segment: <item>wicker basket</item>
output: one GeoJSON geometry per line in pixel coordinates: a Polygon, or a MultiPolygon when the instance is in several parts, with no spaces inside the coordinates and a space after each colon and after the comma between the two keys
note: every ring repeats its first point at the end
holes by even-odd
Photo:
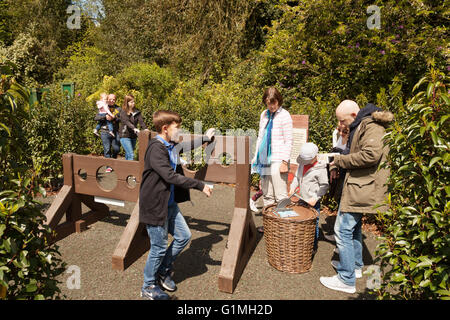
{"type": "Polygon", "coordinates": [[[290,205],[290,207],[300,216],[289,218],[281,218],[275,215],[272,211],[276,208],[276,204],[264,208],[263,213],[264,236],[266,244],[266,250],[269,264],[278,270],[291,273],[301,273],[308,272],[312,265],[312,258],[317,214],[316,210],[303,207],[290,205]]]}

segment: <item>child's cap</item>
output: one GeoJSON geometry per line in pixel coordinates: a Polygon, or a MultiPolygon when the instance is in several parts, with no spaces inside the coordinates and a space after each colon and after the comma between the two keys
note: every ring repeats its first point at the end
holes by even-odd
{"type": "Polygon", "coordinates": [[[297,162],[302,165],[306,165],[307,164],[317,156],[318,152],[319,151],[317,146],[313,143],[309,142],[302,145],[300,149],[299,155],[297,158],[297,162]]]}

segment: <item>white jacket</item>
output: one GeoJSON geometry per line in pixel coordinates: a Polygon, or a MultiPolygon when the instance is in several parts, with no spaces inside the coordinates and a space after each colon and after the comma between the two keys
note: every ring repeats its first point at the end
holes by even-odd
{"type": "Polygon", "coordinates": [[[312,200],[318,200],[327,193],[329,187],[327,171],[326,167],[326,163],[318,162],[315,166],[309,169],[303,177],[304,165],[299,165],[294,178],[290,187],[290,195],[294,192],[297,186],[301,187],[300,188],[300,198],[308,203],[312,200]]]}

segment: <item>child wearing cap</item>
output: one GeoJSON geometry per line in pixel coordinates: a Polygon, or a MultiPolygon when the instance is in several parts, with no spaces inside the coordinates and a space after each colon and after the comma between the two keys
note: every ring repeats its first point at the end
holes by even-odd
{"type": "MultiPolygon", "coordinates": [[[[291,195],[298,186],[300,190],[299,193],[300,199],[307,203],[315,209],[316,209],[320,216],[320,200],[326,193],[329,187],[326,163],[322,163],[317,160],[318,148],[314,143],[304,143],[300,149],[299,155],[297,158],[297,162],[299,165],[292,183],[290,187],[290,193],[291,195]]],[[[318,227],[319,221],[319,217],[316,218],[316,233],[314,243],[314,250],[317,250],[318,235],[319,231],[318,227]]]]}

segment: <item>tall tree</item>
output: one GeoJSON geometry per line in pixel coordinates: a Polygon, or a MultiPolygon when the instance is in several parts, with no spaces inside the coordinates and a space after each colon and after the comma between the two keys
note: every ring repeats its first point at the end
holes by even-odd
{"type": "Polygon", "coordinates": [[[206,80],[211,76],[218,80],[233,65],[236,59],[245,56],[252,48],[256,48],[263,43],[264,35],[263,26],[270,23],[270,16],[266,15],[270,8],[274,8],[276,1],[272,0],[221,0],[217,1],[199,0],[164,0],[130,0],[126,2],[118,0],[103,0],[105,17],[101,22],[96,45],[103,50],[116,55],[118,63],[124,67],[128,64],[138,61],[155,61],[160,64],[173,66],[177,71],[186,76],[201,73],[206,80]]]}
{"type": "MultiPolygon", "coordinates": [[[[67,11],[68,7],[73,4],[71,0],[4,0],[2,3],[6,11],[2,11],[2,15],[8,17],[9,22],[4,29],[11,33],[11,38],[7,39],[7,33],[2,34],[8,41],[3,41],[6,46],[14,46],[13,40],[22,40],[24,37],[39,45],[33,46],[32,55],[33,60],[39,61],[40,65],[44,66],[38,73],[33,76],[33,81],[44,84],[52,81],[53,73],[62,66],[68,57],[64,54],[64,50],[72,43],[79,40],[84,34],[88,26],[86,23],[82,23],[80,29],[71,29],[67,27],[67,22],[70,15],[67,11]]],[[[10,52],[7,57],[14,61],[15,52],[10,52]]],[[[2,25],[0,15],[0,29],[2,25]]],[[[22,75],[24,70],[19,70],[22,75]]]]}

